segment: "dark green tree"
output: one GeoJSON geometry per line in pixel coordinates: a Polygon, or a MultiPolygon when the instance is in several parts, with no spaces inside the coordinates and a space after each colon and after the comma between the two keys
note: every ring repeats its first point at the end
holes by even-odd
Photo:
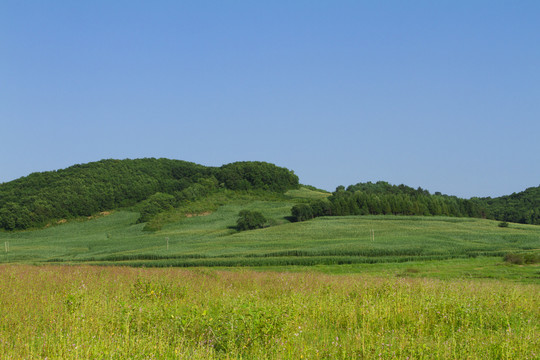
{"type": "Polygon", "coordinates": [[[313,211],[311,206],[307,204],[298,204],[293,206],[291,210],[291,214],[294,220],[298,222],[308,220],[313,218],[313,211]]]}
{"type": "Polygon", "coordinates": [[[241,210],[238,215],[239,217],[237,220],[237,230],[241,231],[250,230],[256,229],[264,227],[267,221],[263,214],[257,211],[241,210]]]}
{"type": "Polygon", "coordinates": [[[161,212],[172,209],[175,202],[174,196],[168,194],[160,193],[156,193],[141,203],[140,208],[140,216],[137,222],[141,223],[149,221],[153,216],[161,212]]]}

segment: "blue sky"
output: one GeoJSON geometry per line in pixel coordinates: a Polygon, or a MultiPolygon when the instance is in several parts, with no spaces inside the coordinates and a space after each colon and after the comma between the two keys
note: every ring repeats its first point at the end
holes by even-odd
{"type": "Polygon", "coordinates": [[[168,157],[214,166],[241,160],[267,161],[294,170],[302,182],[329,190],[359,182],[383,180],[464,197],[505,195],[540,184],[540,1],[184,1],[4,1],[0,2],[0,183],[39,171],[52,170],[106,158],[168,157]]]}

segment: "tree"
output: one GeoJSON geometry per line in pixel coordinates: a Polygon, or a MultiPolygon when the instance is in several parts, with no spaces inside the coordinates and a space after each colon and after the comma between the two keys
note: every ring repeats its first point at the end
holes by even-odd
{"type": "Polygon", "coordinates": [[[217,179],[228,188],[234,190],[246,190],[259,189],[277,192],[284,192],[289,189],[293,189],[298,187],[298,177],[291,171],[285,168],[277,167],[276,165],[264,162],[236,162],[224,165],[217,170],[216,175],[217,179]]]}
{"type": "Polygon", "coordinates": [[[141,223],[149,221],[153,216],[161,212],[172,209],[174,204],[175,200],[174,196],[158,192],[147,199],[140,204],[140,216],[137,222],[141,223]]]}
{"type": "Polygon", "coordinates": [[[311,204],[312,216],[315,217],[323,216],[327,216],[331,215],[331,204],[326,200],[317,200],[312,203],[311,204]]]}
{"type": "Polygon", "coordinates": [[[298,222],[308,220],[313,218],[314,217],[312,208],[310,205],[306,204],[299,204],[292,207],[291,212],[292,217],[298,222]]]}
{"type": "Polygon", "coordinates": [[[18,204],[10,202],[0,209],[0,227],[7,230],[24,229],[30,227],[31,223],[31,215],[28,209],[24,206],[19,206],[18,204]]]}
{"type": "Polygon", "coordinates": [[[265,225],[267,220],[261,213],[256,211],[243,210],[238,213],[239,218],[237,220],[237,229],[240,231],[257,229],[258,228],[263,228],[265,225]]]}

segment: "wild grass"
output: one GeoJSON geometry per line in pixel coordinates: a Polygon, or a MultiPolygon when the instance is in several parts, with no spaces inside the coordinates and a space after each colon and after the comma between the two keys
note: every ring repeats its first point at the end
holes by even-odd
{"type": "Polygon", "coordinates": [[[539,286],[495,281],[446,281],[400,277],[376,277],[360,275],[328,275],[313,273],[289,273],[242,271],[220,271],[202,268],[192,270],[178,269],[148,269],[116,267],[0,265],[0,358],[9,359],[242,359],[538,359],[540,346],[540,310],[539,286]]]}

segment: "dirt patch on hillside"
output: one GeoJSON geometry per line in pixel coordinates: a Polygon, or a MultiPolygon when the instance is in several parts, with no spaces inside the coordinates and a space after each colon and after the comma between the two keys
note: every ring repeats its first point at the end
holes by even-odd
{"type": "Polygon", "coordinates": [[[99,218],[101,217],[110,215],[113,212],[109,211],[103,211],[95,215],[89,216],[86,218],[89,220],[99,218]]]}
{"type": "MultiPolygon", "coordinates": [[[[87,216],[86,219],[90,220],[113,214],[112,213],[112,211],[103,211],[91,216],[87,216]]],[[[59,225],[67,223],[69,221],[66,219],[61,219],[50,223],[48,223],[43,227],[48,228],[54,225],[59,225]]],[[[84,220],[84,216],[76,219],[74,220],[84,220]]]]}
{"type": "Polygon", "coordinates": [[[197,216],[206,216],[211,214],[213,212],[207,211],[206,212],[198,213],[187,213],[186,212],[185,217],[189,218],[197,216]]]}

